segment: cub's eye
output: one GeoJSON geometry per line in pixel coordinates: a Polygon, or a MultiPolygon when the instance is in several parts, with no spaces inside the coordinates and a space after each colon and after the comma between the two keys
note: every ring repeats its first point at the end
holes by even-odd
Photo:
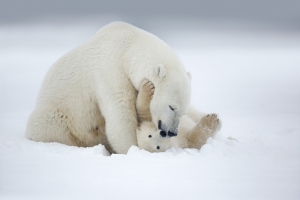
{"type": "Polygon", "coordinates": [[[150,138],[153,136],[151,135],[147,136],[150,138]]]}
{"type": "Polygon", "coordinates": [[[173,112],[175,109],[176,108],[173,108],[170,104],[169,107],[173,112]]]}

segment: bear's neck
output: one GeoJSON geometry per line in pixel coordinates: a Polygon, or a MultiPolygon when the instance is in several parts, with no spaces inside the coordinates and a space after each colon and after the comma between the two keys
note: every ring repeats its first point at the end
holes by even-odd
{"type": "Polygon", "coordinates": [[[149,67],[143,66],[139,66],[131,65],[124,68],[126,68],[125,71],[128,77],[131,81],[136,90],[139,91],[141,84],[144,79],[147,79],[153,82],[153,78],[152,76],[153,72],[152,71],[153,69],[149,67]]]}

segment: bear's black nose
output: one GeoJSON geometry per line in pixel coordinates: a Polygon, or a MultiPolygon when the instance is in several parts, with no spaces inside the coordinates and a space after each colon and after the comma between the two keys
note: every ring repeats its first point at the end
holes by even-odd
{"type": "Polygon", "coordinates": [[[160,149],[160,146],[157,146],[157,149],[160,149]]]}
{"type": "Polygon", "coordinates": [[[163,137],[166,137],[167,135],[165,131],[160,131],[160,135],[163,137]]]}
{"type": "Polygon", "coordinates": [[[177,133],[173,133],[175,132],[168,131],[168,136],[171,137],[177,136],[177,133]]]}

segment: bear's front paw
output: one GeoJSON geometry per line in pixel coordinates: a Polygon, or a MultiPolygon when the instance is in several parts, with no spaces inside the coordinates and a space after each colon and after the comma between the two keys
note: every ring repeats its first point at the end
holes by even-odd
{"type": "Polygon", "coordinates": [[[220,119],[219,119],[217,114],[209,114],[201,118],[201,119],[199,123],[201,129],[203,133],[207,133],[208,134],[213,133],[217,131],[221,128],[221,123],[220,119]]]}
{"type": "Polygon", "coordinates": [[[142,94],[144,98],[149,98],[151,100],[154,94],[154,92],[155,88],[153,83],[147,79],[146,79],[142,82],[141,87],[139,92],[141,96],[142,94]]]}

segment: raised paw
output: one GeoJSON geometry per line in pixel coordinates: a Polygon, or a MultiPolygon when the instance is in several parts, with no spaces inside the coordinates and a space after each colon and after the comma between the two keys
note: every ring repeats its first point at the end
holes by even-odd
{"type": "Polygon", "coordinates": [[[209,114],[201,118],[201,119],[199,123],[201,129],[203,133],[204,133],[208,134],[217,132],[221,127],[221,123],[220,119],[219,119],[217,114],[209,114]]]}
{"type": "Polygon", "coordinates": [[[150,121],[152,120],[151,116],[150,107],[150,103],[152,99],[154,92],[154,86],[152,82],[146,79],[141,83],[140,89],[137,96],[136,105],[136,109],[139,123],[145,121],[150,121]]]}
{"type": "Polygon", "coordinates": [[[141,87],[139,92],[140,93],[138,94],[143,96],[143,98],[149,98],[147,99],[151,100],[154,94],[154,92],[155,88],[153,83],[147,79],[146,79],[142,82],[141,87]]]}

